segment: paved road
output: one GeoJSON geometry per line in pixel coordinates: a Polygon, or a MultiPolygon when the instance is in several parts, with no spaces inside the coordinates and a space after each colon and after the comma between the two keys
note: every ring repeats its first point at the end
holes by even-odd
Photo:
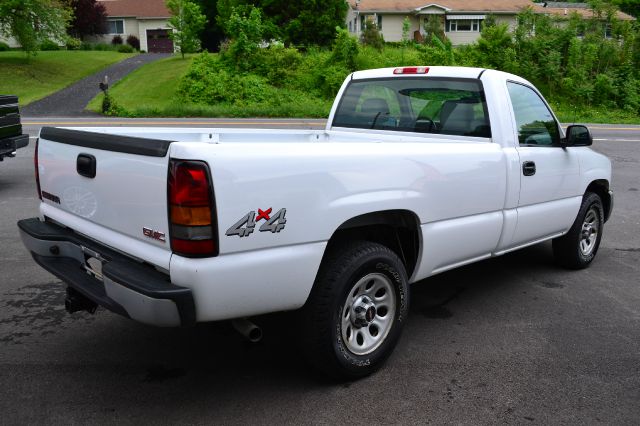
{"type": "Polygon", "coordinates": [[[32,103],[21,109],[22,114],[28,116],[54,116],[62,114],[68,116],[95,116],[96,114],[84,110],[88,103],[100,92],[99,83],[104,81],[105,76],[108,76],[108,81],[111,86],[128,74],[145,64],[170,56],[169,54],[146,53],[134,56],[112,65],[67,87],[40,100],[32,103]]]}
{"type": "MultiPolygon", "coordinates": [[[[549,244],[543,244],[428,279],[414,287],[408,326],[394,355],[380,373],[358,382],[335,385],[317,378],[306,369],[294,345],[293,316],[279,315],[257,319],[265,328],[265,340],[256,346],[246,343],[225,324],[203,325],[188,329],[159,329],[140,325],[107,312],[67,315],[62,308],[63,293],[61,283],[35,265],[20,244],[14,221],[37,214],[31,146],[0,165],[0,391],[0,424],[152,423],[157,424],[300,424],[386,423],[405,424],[637,424],[640,417],[640,278],[640,126],[597,126],[594,149],[611,157],[614,163],[615,212],[607,224],[597,260],[587,271],[569,272],[554,267],[549,244]]],[[[246,124],[233,120],[216,120],[202,124],[219,126],[231,121],[237,126],[246,124]]],[[[306,120],[297,127],[310,126],[306,120]]]]}

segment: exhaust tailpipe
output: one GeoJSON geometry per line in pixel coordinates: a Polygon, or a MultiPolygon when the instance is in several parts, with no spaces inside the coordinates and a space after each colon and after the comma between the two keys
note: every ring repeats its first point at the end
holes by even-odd
{"type": "Polygon", "coordinates": [[[83,295],[76,290],[68,286],[66,292],[67,294],[65,300],[65,308],[68,313],[74,313],[80,311],[86,311],[92,314],[96,311],[98,305],[94,302],[83,295]]]}
{"type": "Polygon", "coordinates": [[[256,343],[260,341],[263,336],[262,329],[258,326],[249,320],[245,318],[239,318],[231,321],[233,327],[241,334],[252,343],[256,343]]]}

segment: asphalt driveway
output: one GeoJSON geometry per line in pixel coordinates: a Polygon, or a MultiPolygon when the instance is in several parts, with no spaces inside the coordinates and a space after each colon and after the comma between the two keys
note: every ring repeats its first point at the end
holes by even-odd
{"type": "Polygon", "coordinates": [[[109,84],[112,85],[136,69],[144,65],[170,56],[169,54],[157,53],[145,53],[121,61],[79,81],[66,88],[40,100],[32,103],[21,109],[22,115],[31,117],[48,116],[57,116],[70,117],[98,115],[89,111],[84,111],[87,105],[100,91],[99,84],[108,75],[109,84]]]}

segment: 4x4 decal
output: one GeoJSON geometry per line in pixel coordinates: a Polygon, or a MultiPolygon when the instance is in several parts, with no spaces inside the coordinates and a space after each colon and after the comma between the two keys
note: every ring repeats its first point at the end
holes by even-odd
{"type": "Polygon", "coordinates": [[[253,233],[256,225],[261,220],[266,221],[260,226],[259,231],[261,232],[265,232],[269,231],[273,233],[278,233],[285,227],[286,221],[286,209],[284,208],[280,209],[275,215],[270,216],[272,209],[271,207],[265,210],[259,209],[256,217],[256,211],[251,211],[244,216],[227,230],[225,235],[230,236],[238,235],[240,237],[246,237],[253,233]]]}

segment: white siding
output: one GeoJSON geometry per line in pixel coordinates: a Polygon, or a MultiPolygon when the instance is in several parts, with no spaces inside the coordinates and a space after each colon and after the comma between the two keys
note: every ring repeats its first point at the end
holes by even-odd
{"type": "Polygon", "coordinates": [[[110,44],[115,36],[120,35],[122,38],[124,44],[126,44],[126,40],[129,35],[133,35],[140,38],[138,31],[138,22],[136,18],[119,18],[115,17],[109,19],[118,20],[123,20],[123,34],[108,34],[87,37],[85,41],[110,44]]]}
{"type": "Polygon", "coordinates": [[[449,38],[449,39],[454,46],[474,43],[480,36],[480,32],[448,32],[444,34],[449,38]]]}
{"type": "MultiPolygon", "coordinates": [[[[403,24],[405,17],[404,15],[382,15],[382,28],[381,32],[383,36],[385,41],[392,42],[397,42],[402,41],[402,30],[403,24]]],[[[410,40],[413,38],[413,31],[418,28],[417,19],[415,23],[415,29],[413,29],[413,22],[412,25],[412,29],[410,30],[408,35],[410,40]]]]}
{"type": "MultiPolygon", "coordinates": [[[[424,31],[421,27],[421,22],[427,18],[428,14],[433,14],[444,15],[444,10],[434,6],[421,10],[421,13],[416,15],[414,11],[407,11],[407,14],[382,14],[382,33],[385,41],[392,42],[397,42],[402,40],[402,26],[405,16],[408,16],[411,22],[411,27],[409,37],[412,41],[415,30],[420,30],[424,35],[424,31]]],[[[461,32],[446,32],[445,34],[451,41],[453,45],[457,45],[470,44],[476,42],[480,36],[480,32],[461,32]]],[[[349,8],[346,19],[347,29],[349,29],[349,22],[351,22],[351,34],[359,38],[361,34],[360,27],[360,18],[355,10],[349,8]],[[354,26],[353,22],[357,17],[357,24],[354,26]]],[[[516,15],[497,15],[495,18],[497,23],[508,23],[511,31],[515,30],[516,22],[516,15]]],[[[489,12],[484,12],[481,14],[489,14],[489,12]]]]}

